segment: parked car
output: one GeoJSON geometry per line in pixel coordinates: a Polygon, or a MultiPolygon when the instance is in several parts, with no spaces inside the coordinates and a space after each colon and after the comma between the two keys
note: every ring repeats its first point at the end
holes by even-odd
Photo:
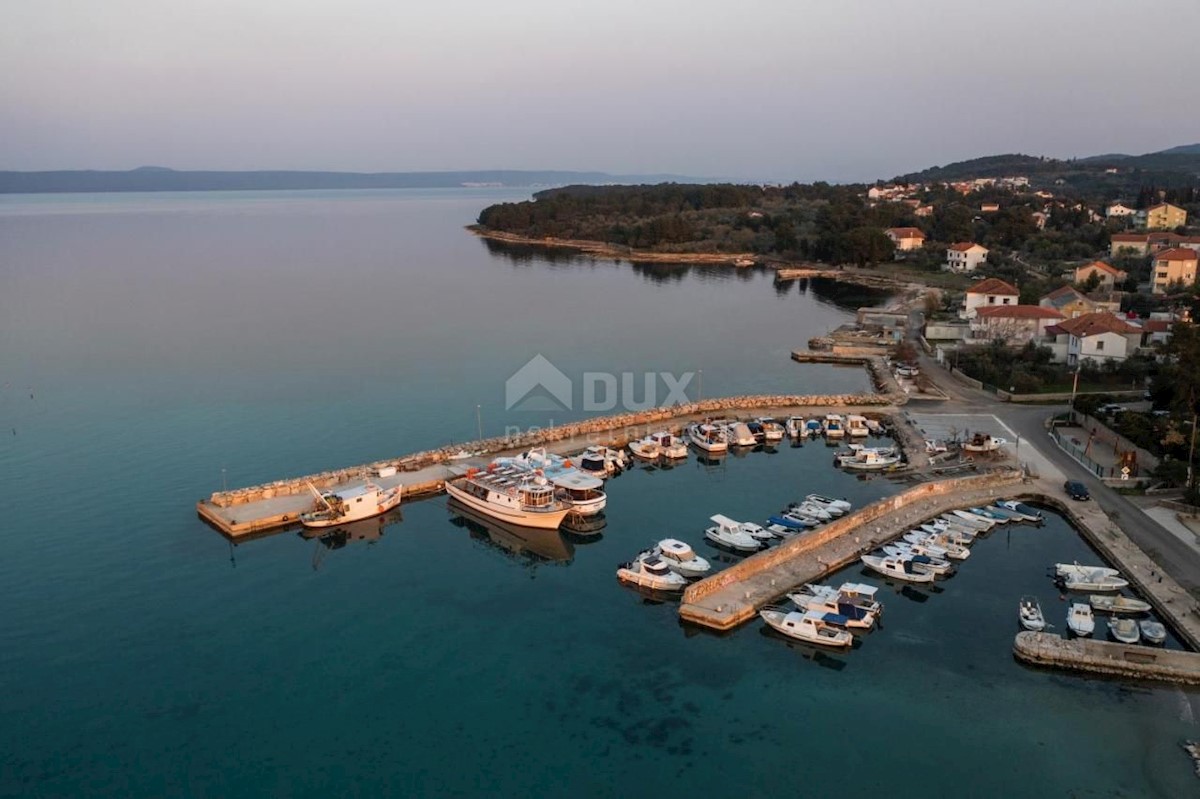
{"type": "Polygon", "coordinates": [[[1126,411],[1129,409],[1122,405],[1114,403],[1102,405],[1098,410],[1101,415],[1115,415],[1126,411]]]}
{"type": "Polygon", "coordinates": [[[1064,483],[1064,490],[1071,499],[1078,501],[1088,501],[1091,495],[1085,485],[1078,481],[1069,480],[1064,483]]]}

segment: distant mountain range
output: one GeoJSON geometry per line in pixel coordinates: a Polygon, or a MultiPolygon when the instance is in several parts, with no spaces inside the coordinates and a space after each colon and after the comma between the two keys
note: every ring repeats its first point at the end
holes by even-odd
{"type": "Polygon", "coordinates": [[[600,172],[500,170],[366,173],[313,171],[179,171],[163,167],[146,166],[126,171],[71,170],[26,172],[0,170],[0,193],[139,192],[176,191],[343,189],[442,188],[470,186],[541,187],[575,184],[653,183],[669,182],[700,183],[699,179],[672,174],[617,175],[600,172]]]}

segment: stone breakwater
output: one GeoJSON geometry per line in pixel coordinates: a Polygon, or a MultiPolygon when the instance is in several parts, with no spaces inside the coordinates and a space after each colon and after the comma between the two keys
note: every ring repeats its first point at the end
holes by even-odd
{"type": "Polygon", "coordinates": [[[1156,649],[1140,645],[1129,645],[1089,639],[1066,639],[1056,634],[1028,632],[1017,633],[1012,650],[1018,659],[1031,664],[1143,680],[1153,680],[1194,685],[1200,685],[1200,653],[1156,649]]]}
{"type": "Polygon", "coordinates": [[[393,468],[400,472],[413,472],[435,466],[455,463],[452,456],[465,451],[481,457],[573,439],[594,440],[598,443],[624,443],[623,432],[665,426],[686,417],[731,416],[744,412],[771,409],[835,408],[840,412],[849,407],[889,409],[903,399],[903,395],[872,394],[804,395],[758,395],[712,399],[680,405],[603,417],[419,452],[393,459],[232,490],[213,493],[208,503],[223,508],[275,498],[309,494],[308,484],[320,489],[327,489],[361,479],[366,475],[393,468]]]}
{"type": "Polygon", "coordinates": [[[776,547],[751,556],[717,574],[693,584],[685,590],[679,614],[686,620],[719,630],[729,629],[753,617],[759,609],[794,587],[818,579],[906,532],[920,522],[946,511],[995,497],[1000,489],[1020,484],[1022,477],[1019,471],[1005,470],[987,474],[925,483],[899,494],[882,499],[856,512],[831,522],[813,533],[792,537],[776,547]]]}

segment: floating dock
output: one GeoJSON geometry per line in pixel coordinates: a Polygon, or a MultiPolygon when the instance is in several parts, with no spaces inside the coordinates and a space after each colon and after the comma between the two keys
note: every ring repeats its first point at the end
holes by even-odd
{"type": "Polygon", "coordinates": [[[1141,645],[1129,645],[1090,639],[1067,639],[1055,634],[1024,631],[1017,634],[1013,646],[1014,655],[1026,663],[1120,677],[1196,685],[1200,685],[1200,653],[1164,649],[1141,645]]]}

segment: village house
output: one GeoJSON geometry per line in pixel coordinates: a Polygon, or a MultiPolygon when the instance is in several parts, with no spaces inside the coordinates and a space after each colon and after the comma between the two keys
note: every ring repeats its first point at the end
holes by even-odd
{"type": "Polygon", "coordinates": [[[1137,255],[1142,256],[1149,255],[1164,249],[1183,247],[1200,251],[1200,236],[1184,236],[1168,231],[1157,232],[1113,234],[1110,240],[1110,257],[1137,255]]]}
{"type": "Polygon", "coordinates": [[[932,216],[934,210],[932,205],[919,205],[914,211],[914,215],[918,217],[928,217],[932,216]]]}
{"type": "Polygon", "coordinates": [[[993,202],[985,202],[980,205],[980,211],[986,213],[999,211],[1000,207],[999,203],[993,202]]]}
{"type": "Polygon", "coordinates": [[[1111,218],[1118,217],[1116,218],[1133,216],[1136,212],[1135,208],[1129,207],[1119,202],[1109,205],[1105,210],[1105,216],[1111,218]]]}
{"type": "Polygon", "coordinates": [[[920,229],[912,227],[888,228],[885,233],[892,242],[896,251],[902,252],[922,249],[926,236],[920,229]]]}
{"type": "Polygon", "coordinates": [[[969,320],[975,318],[977,309],[1001,306],[1015,305],[1019,304],[1019,292],[1017,288],[1000,279],[994,278],[988,278],[966,289],[963,307],[959,314],[961,318],[969,320]]]}
{"type": "Polygon", "coordinates": [[[1095,362],[1114,361],[1123,361],[1141,345],[1142,329],[1109,312],[1102,311],[1086,314],[1051,325],[1046,330],[1047,337],[1051,339],[1046,345],[1054,352],[1054,360],[1072,366],[1086,360],[1095,362]]]}
{"type": "Polygon", "coordinates": [[[1049,308],[1059,312],[1065,318],[1072,318],[1100,310],[1100,306],[1071,286],[1064,286],[1047,294],[1040,299],[1038,305],[1044,308],[1049,308]]]}
{"type": "Polygon", "coordinates": [[[974,242],[960,242],[952,245],[948,248],[945,268],[952,272],[967,273],[972,272],[987,261],[988,249],[974,242]]]}
{"type": "Polygon", "coordinates": [[[1100,282],[1097,287],[1110,291],[1114,289],[1117,283],[1124,283],[1129,276],[1126,272],[1101,261],[1096,261],[1074,268],[1074,282],[1079,285],[1087,282],[1092,275],[1098,276],[1100,282]]]}
{"type": "Polygon", "coordinates": [[[1147,209],[1145,213],[1144,226],[1149,230],[1172,229],[1186,224],[1187,215],[1185,209],[1166,203],[1161,203],[1147,209]]]}
{"type": "Polygon", "coordinates": [[[1051,308],[1028,305],[1011,305],[981,308],[977,308],[969,330],[972,343],[985,343],[999,339],[1010,346],[1023,346],[1030,341],[1044,338],[1047,327],[1063,320],[1062,314],[1051,308]]]}
{"type": "Polygon", "coordinates": [[[1161,251],[1154,256],[1151,273],[1152,294],[1165,294],[1174,283],[1189,287],[1196,283],[1199,252],[1188,248],[1180,247],[1161,251]]]}

